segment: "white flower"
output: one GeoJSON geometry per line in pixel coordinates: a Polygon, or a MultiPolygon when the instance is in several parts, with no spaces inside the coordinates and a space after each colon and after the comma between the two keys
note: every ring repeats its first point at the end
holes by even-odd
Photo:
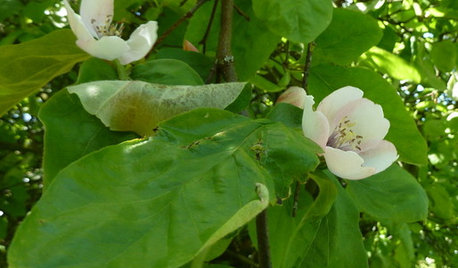
{"type": "Polygon", "coordinates": [[[113,12],[113,0],[82,0],[80,8],[80,12],[81,16],[75,13],[70,6],[67,0],[63,0],[67,10],[69,23],[72,30],[75,34],[77,38],[76,44],[82,49],[92,56],[108,60],[112,60],[119,59],[121,64],[126,64],[143,58],[151,49],[157,38],[157,22],[153,21],[140,25],[131,35],[127,42],[119,37],[123,25],[117,26],[112,24],[113,12]]]}
{"type": "Polygon", "coordinates": [[[363,97],[363,92],[357,88],[348,86],[336,90],[321,101],[314,112],[313,107],[314,101],[312,96],[307,95],[305,98],[302,125],[304,135],[314,141],[323,148],[325,160],[330,171],[341,178],[356,180],[365,178],[382,171],[389,167],[398,157],[396,149],[392,143],[383,139],[388,132],[390,124],[388,120],[384,118],[382,107],[363,97]]]}

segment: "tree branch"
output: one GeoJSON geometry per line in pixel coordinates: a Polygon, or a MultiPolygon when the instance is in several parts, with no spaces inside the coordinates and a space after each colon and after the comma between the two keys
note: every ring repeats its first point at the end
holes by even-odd
{"type": "Polygon", "coordinates": [[[309,42],[307,48],[307,52],[306,59],[304,67],[304,73],[302,83],[302,88],[307,92],[308,83],[308,79],[311,63],[313,50],[315,46],[316,45],[312,42],[309,42]]]}
{"type": "Polygon", "coordinates": [[[233,0],[222,0],[221,11],[222,9],[221,20],[221,26],[220,30],[218,46],[216,63],[217,67],[217,77],[221,74],[226,82],[233,82],[237,81],[237,75],[235,71],[234,62],[234,58],[231,51],[232,29],[232,18],[234,6],[233,0]]]}
{"type": "Polygon", "coordinates": [[[259,260],[260,268],[272,268],[270,252],[270,247],[268,234],[267,219],[267,209],[266,209],[256,216],[256,222],[257,238],[258,244],[258,248],[259,260]]]}

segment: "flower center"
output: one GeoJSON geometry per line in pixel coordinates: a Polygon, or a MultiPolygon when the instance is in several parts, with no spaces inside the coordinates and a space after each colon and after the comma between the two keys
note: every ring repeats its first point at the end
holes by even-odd
{"type": "Polygon", "coordinates": [[[122,32],[124,28],[124,23],[112,23],[112,15],[107,15],[106,20],[105,18],[105,23],[101,25],[95,25],[96,21],[95,19],[92,19],[91,22],[99,38],[103,37],[104,36],[117,36],[121,37],[122,32]]]}
{"type": "Polygon", "coordinates": [[[328,140],[327,145],[328,146],[346,151],[354,151],[358,150],[361,151],[360,145],[362,141],[363,137],[354,133],[352,129],[356,124],[350,120],[346,116],[340,120],[338,126],[334,130],[328,140]]]}

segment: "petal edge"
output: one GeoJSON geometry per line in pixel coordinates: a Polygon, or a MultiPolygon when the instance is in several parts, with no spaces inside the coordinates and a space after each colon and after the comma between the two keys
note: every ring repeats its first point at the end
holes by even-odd
{"type": "Polygon", "coordinates": [[[306,95],[304,99],[303,106],[304,108],[302,120],[302,127],[304,135],[308,138],[312,140],[320,146],[324,151],[329,135],[329,124],[327,119],[324,114],[318,111],[313,111],[313,107],[314,101],[312,96],[306,95]]]}
{"type": "Polygon", "coordinates": [[[139,26],[131,35],[127,42],[129,48],[119,59],[122,64],[127,64],[134,61],[138,60],[142,58],[150,51],[157,39],[157,35],[158,25],[156,21],[150,21],[146,23],[139,26]]]}
{"type": "Polygon", "coordinates": [[[324,156],[329,170],[334,174],[342,178],[352,180],[358,180],[366,178],[376,173],[376,168],[363,166],[364,161],[362,157],[355,152],[351,151],[345,151],[327,146],[325,150],[324,156]]]}

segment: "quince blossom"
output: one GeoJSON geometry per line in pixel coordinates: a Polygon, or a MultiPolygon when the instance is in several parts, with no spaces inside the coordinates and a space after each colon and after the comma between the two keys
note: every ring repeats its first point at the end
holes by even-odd
{"type": "Polygon", "coordinates": [[[363,97],[363,92],[357,88],[349,86],[336,90],[321,101],[314,112],[313,107],[314,101],[312,96],[306,95],[304,99],[304,107],[302,125],[304,135],[314,141],[323,149],[325,160],[330,171],[334,174],[345,179],[358,180],[371,176],[388,168],[398,157],[395,146],[390,142],[382,139],[387,135],[390,124],[384,117],[382,107],[363,97]]]}
{"type": "Polygon", "coordinates": [[[295,86],[289,88],[280,95],[277,100],[276,103],[288,103],[297,107],[301,109],[303,109],[306,95],[305,89],[295,86]]]}
{"type": "Polygon", "coordinates": [[[118,59],[121,64],[126,64],[143,58],[151,49],[157,38],[157,21],[152,21],[141,25],[131,34],[130,38],[126,41],[119,37],[122,31],[122,26],[112,25],[113,11],[113,0],[82,0],[80,8],[80,15],[76,14],[70,6],[67,0],[64,0],[64,4],[67,10],[67,15],[70,26],[77,38],[76,44],[82,49],[94,57],[110,60],[118,59]]]}

